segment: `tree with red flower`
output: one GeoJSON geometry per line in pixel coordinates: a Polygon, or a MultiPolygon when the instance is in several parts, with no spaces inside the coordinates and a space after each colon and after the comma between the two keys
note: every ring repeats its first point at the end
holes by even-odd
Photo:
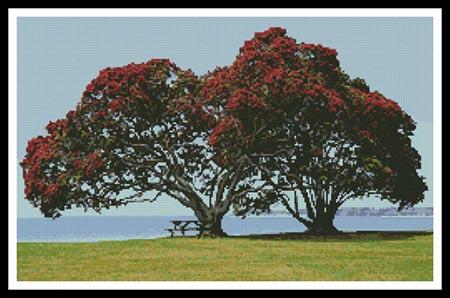
{"type": "MultiPolygon", "coordinates": [[[[246,158],[240,158],[226,164],[214,156],[210,142],[214,143],[215,134],[234,124],[228,123],[215,128],[207,126],[196,118],[197,90],[201,81],[189,70],[182,70],[168,60],[157,59],[144,63],[105,69],[87,86],[75,111],[68,112],[67,118],[50,123],[47,127],[49,135],[31,140],[22,164],[24,174],[26,199],[38,207],[47,216],[58,217],[64,209],[75,207],[91,208],[99,212],[105,208],[123,206],[133,202],[152,202],[160,197],[172,198],[193,211],[201,223],[215,235],[224,235],[221,225],[222,219],[236,196],[238,187],[241,195],[243,190],[239,187],[246,181],[246,158]]],[[[247,187],[246,193],[254,189],[247,187]]]]}
{"type": "Polygon", "coordinates": [[[75,207],[91,208],[99,212],[103,209],[135,202],[151,202],[163,196],[172,198],[193,211],[201,223],[215,235],[225,235],[220,223],[232,205],[237,215],[270,211],[273,204],[281,204],[312,233],[336,233],[333,222],[337,209],[348,200],[375,195],[404,207],[412,206],[423,200],[427,185],[417,171],[420,167],[420,154],[410,145],[415,126],[411,117],[394,101],[377,92],[372,92],[363,79],[351,79],[340,67],[336,50],[320,45],[299,43],[287,35],[284,28],[270,28],[245,42],[231,66],[218,68],[199,78],[189,70],[182,70],[168,60],[156,59],[143,63],[104,69],[86,88],[76,109],[67,113],[66,118],[47,124],[48,135],[36,137],[29,141],[26,155],[22,162],[26,198],[47,216],[58,217],[64,209],[75,207]],[[307,211],[307,217],[299,213],[302,201],[307,211]]]}
{"type": "Polygon", "coordinates": [[[268,211],[275,204],[281,204],[312,233],[331,233],[338,232],[332,223],[337,209],[348,200],[373,195],[399,204],[399,208],[411,206],[423,200],[427,186],[417,172],[420,167],[420,156],[411,145],[410,137],[415,129],[414,121],[395,101],[385,98],[380,92],[371,92],[365,81],[359,78],[351,80],[340,67],[336,50],[313,44],[299,44],[281,28],[271,28],[264,32],[256,33],[253,39],[245,42],[233,64],[228,67],[218,69],[207,76],[201,92],[204,96],[203,105],[210,114],[211,123],[216,123],[217,127],[211,142],[222,161],[231,161],[244,154],[249,157],[254,170],[260,174],[260,184],[265,186],[256,194],[244,194],[234,205],[236,214],[244,216],[249,212],[258,213],[268,211]],[[307,217],[300,214],[301,200],[307,212],[307,217]],[[236,94],[242,95],[237,101],[236,94]]]}

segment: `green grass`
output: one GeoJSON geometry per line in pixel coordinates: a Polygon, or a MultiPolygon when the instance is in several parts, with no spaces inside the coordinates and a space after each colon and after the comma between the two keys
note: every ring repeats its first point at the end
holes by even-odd
{"type": "Polygon", "coordinates": [[[360,233],[329,237],[323,237],[299,235],[249,237],[232,237],[219,239],[180,237],[151,240],[110,241],[90,243],[18,243],[17,253],[18,281],[171,281],[175,280],[192,281],[253,281],[260,280],[330,281],[359,280],[363,281],[396,280],[432,280],[432,234],[406,233],[360,233]]]}

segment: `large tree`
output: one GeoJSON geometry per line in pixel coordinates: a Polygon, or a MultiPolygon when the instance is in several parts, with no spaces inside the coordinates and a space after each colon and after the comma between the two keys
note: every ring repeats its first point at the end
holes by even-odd
{"type": "Polygon", "coordinates": [[[65,118],[47,124],[48,135],[36,137],[29,141],[26,155],[22,163],[26,198],[46,216],[57,217],[61,215],[61,211],[73,207],[91,208],[99,212],[104,208],[126,205],[132,202],[151,202],[162,196],[171,197],[194,212],[200,222],[214,234],[224,235],[221,225],[222,219],[235,199],[253,190],[250,185],[247,159],[243,156],[225,164],[218,160],[208,141],[214,128],[205,116],[198,118],[202,110],[196,102],[199,80],[190,70],[184,71],[168,60],[155,60],[145,63],[105,69],[88,85],[75,110],[69,112],[65,118]]]}
{"type": "Polygon", "coordinates": [[[253,39],[246,41],[232,66],[216,69],[205,81],[203,93],[204,106],[221,121],[214,131],[212,142],[217,154],[224,162],[231,162],[241,155],[249,156],[255,173],[259,173],[261,189],[256,193],[247,193],[234,203],[236,214],[268,211],[273,204],[282,203],[297,220],[305,225],[310,233],[328,233],[337,232],[332,223],[337,210],[347,200],[374,195],[398,204],[400,208],[413,205],[423,200],[426,187],[424,179],[416,173],[420,166],[420,155],[411,145],[411,137],[415,128],[414,120],[394,101],[386,98],[379,92],[371,92],[364,80],[357,78],[352,80],[340,67],[336,50],[319,45],[298,43],[281,28],[271,28],[264,32],[256,33],[253,39]],[[307,213],[306,217],[300,213],[300,202],[303,201],[307,213]]]}
{"type": "Polygon", "coordinates": [[[96,210],[136,202],[153,201],[162,195],[173,198],[194,211],[199,220],[215,234],[223,234],[221,220],[232,204],[238,214],[266,211],[274,204],[281,202],[294,217],[315,233],[334,232],[333,219],[337,209],[348,199],[377,195],[402,207],[414,205],[422,200],[426,185],[417,172],[420,167],[420,157],[409,141],[416,126],[410,116],[393,101],[376,92],[371,92],[363,79],[351,79],[340,68],[336,51],[319,45],[299,44],[281,28],[270,28],[245,42],[232,66],[217,69],[198,79],[190,70],[182,70],[167,60],[152,60],[146,63],[104,69],[87,87],[78,106],[63,119],[48,124],[48,135],[30,140],[23,163],[26,198],[48,216],[57,217],[63,209],[79,206],[96,210]],[[305,204],[307,218],[300,214],[300,197],[305,204]]]}

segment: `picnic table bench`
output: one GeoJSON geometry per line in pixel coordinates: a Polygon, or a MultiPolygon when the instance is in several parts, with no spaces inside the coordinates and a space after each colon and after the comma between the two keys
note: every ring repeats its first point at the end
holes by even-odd
{"type": "Polygon", "coordinates": [[[198,235],[197,235],[199,239],[202,236],[203,232],[207,230],[207,229],[202,226],[197,220],[173,220],[170,222],[174,225],[173,226],[172,228],[164,229],[170,232],[172,238],[176,232],[181,232],[181,236],[185,236],[186,231],[199,231],[198,235]]]}

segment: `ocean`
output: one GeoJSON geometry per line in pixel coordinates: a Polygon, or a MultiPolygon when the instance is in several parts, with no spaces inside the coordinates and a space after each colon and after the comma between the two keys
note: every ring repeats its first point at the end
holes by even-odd
{"type": "MultiPolygon", "coordinates": [[[[101,216],[91,217],[62,217],[54,220],[47,218],[17,218],[17,242],[91,242],[108,240],[151,239],[169,236],[164,229],[172,227],[170,221],[178,219],[183,220],[196,218],[185,216],[124,217],[101,216]]],[[[336,227],[340,230],[348,232],[359,231],[433,231],[433,218],[424,216],[394,216],[390,217],[374,216],[337,216],[334,222],[336,227]]],[[[243,219],[232,216],[226,216],[223,221],[222,229],[230,235],[267,234],[305,231],[305,226],[288,216],[254,216],[243,219]]]]}

